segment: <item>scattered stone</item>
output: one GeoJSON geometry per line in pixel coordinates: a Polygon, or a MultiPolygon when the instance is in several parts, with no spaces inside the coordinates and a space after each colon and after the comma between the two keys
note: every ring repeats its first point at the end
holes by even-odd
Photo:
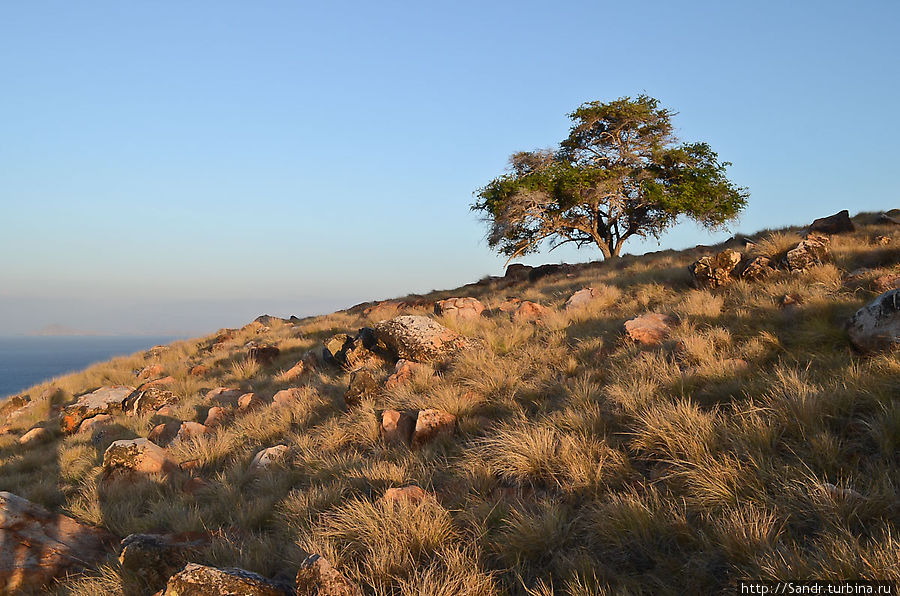
{"type": "Polygon", "coordinates": [[[549,308],[534,302],[524,300],[519,303],[512,316],[514,321],[534,321],[542,319],[551,312],[549,308]]]}
{"type": "Polygon", "coordinates": [[[0,420],[8,420],[9,417],[18,410],[24,407],[31,402],[29,395],[16,395],[8,398],[0,403],[0,420]]]}
{"type": "Polygon", "coordinates": [[[157,345],[148,349],[146,353],[147,356],[153,358],[158,357],[166,352],[170,350],[170,347],[165,345],[157,345]]]}
{"type": "Polygon", "coordinates": [[[106,414],[99,414],[97,415],[83,420],[77,430],[77,434],[90,433],[96,431],[101,427],[110,424],[113,420],[113,416],[106,414]]]}
{"type": "Polygon", "coordinates": [[[849,321],[847,328],[851,343],[860,351],[867,352],[890,348],[900,343],[900,288],[882,294],[869,304],[857,311],[849,321]]]}
{"type": "Polygon", "coordinates": [[[426,365],[414,362],[404,359],[399,359],[395,365],[395,370],[393,374],[389,376],[385,383],[385,387],[390,388],[395,388],[410,382],[416,370],[420,370],[424,369],[426,365]]]}
{"type": "Polygon", "coordinates": [[[451,298],[435,302],[434,309],[435,314],[450,318],[465,319],[476,319],[481,317],[485,307],[480,301],[472,297],[462,297],[458,298],[451,298]]]}
{"type": "Polygon", "coordinates": [[[134,387],[122,386],[102,387],[93,392],[80,396],[75,403],[65,408],[61,422],[63,432],[70,433],[74,432],[84,419],[100,414],[121,411],[126,400],[134,391],[134,387]]]}
{"type": "Polygon", "coordinates": [[[580,309],[588,305],[593,301],[599,298],[601,294],[599,291],[592,287],[588,287],[577,291],[565,302],[565,310],[569,312],[580,309]]]}
{"type": "Polygon", "coordinates": [[[500,312],[509,313],[513,313],[518,308],[522,301],[521,299],[517,298],[507,298],[504,302],[500,304],[497,308],[500,312]]]}
{"type": "Polygon", "coordinates": [[[305,371],[305,363],[301,361],[295,364],[289,369],[280,374],[280,380],[286,382],[290,382],[295,380],[299,378],[305,371]]]}
{"type": "Polygon", "coordinates": [[[227,411],[222,406],[214,406],[209,409],[204,424],[208,429],[213,429],[223,424],[227,416],[227,411]]]}
{"type": "Polygon", "coordinates": [[[443,411],[432,409],[419,410],[416,420],[415,428],[411,443],[412,448],[420,447],[435,440],[440,437],[453,435],[456,423],[456,416],[443,411]]]}
{"type": "Polygon", "coordinates": [[[659,313],[647,313],[630,320],[624,324],[626,336],[637,343],[647,346],[658,346],[669,335],[673,321],[671,317],[667,315],[659,313]]]}
{"type": "Polygon", "coordinates": [[[168,458],[166,451],[157,445],[144,438],[121,440],[113,442],[104,453],[103,466],[107,473],[118,472],[148,474],[168,474],[178,469],[178,464],[168,458]]]}
{"type": "Polygon", "coordinates": [[[182,422],[174,438],[175,441],[184,441],[192,438],[201,436],[209,433],[211,431],[206,426],[197,422],[190,421],[182,422]]]}
{"type": "Polygon", "coordinates": [[[209,367],[201,364],[199,364],[190,368],[189,373],[192,376],[202,376],[206,375],[209,371],[209,367]]]}
{"type": "Polygon", "coordinates": [[[277,392],[273,397],[273,405],[277,407],[281,407],[293,405],[298,400],[303,397],[305,393],[304,389],[298,388],[288,388],[277,392]]]}
{"type": "Polygon", "coordinates": [[[150,364],[141,369],[136,376],[141,379],[150,379],[154,377],[158,377],[164,375],[164,370],[161,364],[150,364]]]}
{"type": "Polygon", "coordinates": [[[344,398],[345,404],[349,407],[357,405],[365,398],[374,398],[378,392],[378,380],[372,371],[366,368],[361,368],[351,372],[349,382],[348,388],[345,393],[344,398]]]}
{"type": "Polygon", "coordinates": [[[347,368],[352,369],[363,367],[375,368],[386,363],[387,347],[375,338],[372,328],[361,328],[357,337],[346,342],[343,347],[335,356],[338,363],[347,368]]]}
{"type": "Polygon", "coordinates": [[[232,388],[220,387],[210,390],[205,397],[205,402],[211,404],[235,406],[237,404],[237,400],[244,394],[244,391],[238,388],[232,388]]]}
{"type": "Polygon", "coordinates": [[[157,409],[155,413],[156,416],[167,417],[171,417],[175,415],[175,410],[172,406],[168,405],[164,405],[157,409]]]}
{"type": "Polygon", "coordinates": [[[886,246],[892,243],[892,237],[884,235],[879,235],[874,238],[874,243],[880,246],[886,246]]]}
{"type": "Polygon", "coordinates": [[[378,323],[374,328],[375,335],[398,358],[421,362],[448,359],[460,351],[472,347],[473,342],[426,316],[402,315],[393,319],[378,323]]]}
{"type": "Polygon", "coordinates": [[[130,415],[139,415],[146,412],[157,410],[163,406],[177,403],[180,400],[174,392],[156,387],[150,387],[145,389],[141,389],[132,394],[126,402],[125,407],[126,413],[130,415]]]}
{"type": "Polygon", "coordinates": [[[175,438],[181,427],[181,421],[173,420],[156,425],[148,434],[147,438],[155,444],[161,446],[165,446],[171,443],[175,438]]]}
{"type": "Polygon", "coordinates": [[[830,254],[826,245],[821,239],[810,236],[806,239],[800,242],[795,248],[788,251],[784,261],[790,271],[803,271],[813,266],[823,264],[830,260],[830,254]]]}
{"type": "Polygon", "coordinates": [[[849,216],[849,210],[843,210],[833,215],[817,219],[813,221],[809,228],[809,232],[813,233],[832,234],[855,231],[855,227],[849,216]]]}
{"type": "Polygon", "coordinates": [[[33,445],[45,442],[51,439],[52,435],[48,429],[41,427],[36,427],[29,430],[18,439],[18,443],[21,445],[33,445]]]}
{"type": "Polygon", "coordinates": [[[278,445],[258,451],[255,455],[251,462],[250,467],[251,470],[262,470],[266,469],[272,464],[285,458],[289,451],[289,447],[285,445],[278,445]]]}
{"type": "Polygon", "coordinates": [[[883,275],[873,280],[872,285],[874,290],[879,293],[883,293],[891,290],[900,288],[900,273],[895,273],[891,274],[883,275]]]}
{"type": "Polygon", "coordinates": [[[266,402],[261,396],[253,392],[242,394],[238,400],[238,409],[242,412],[246,412],[265,406],[266,402]]]}
{"type": "Polygon", "coordinates": [[[743,270],[740,275],[741,278],[750,281],[756,281],[764,279],[776,271],[772,266],[771,261],[768,257],[762,256],[757,256],[750,261],[743,270]]]}
{"type": "Polygon", "coordinates": [[[175,378],[171,376],[167,376],[161,378],[150,381],[141,385],[138,389],[142,391],[147,389],[165,386],[170,385],[176,382],[175,378]]]}
{"type": "Polygon", "coordinates": [[[736,268],[741,261],[742,253],[727,248],[714,256],[706,256],[702,257],[692,264],[689,269],[697,286],[703,288],[715,288],[731,283],[736,268]]]}
{"type": "Polygon", "coordinates": [[[386,443],[396,445],[401,444],[406,446],[410,445],[416,428],[417,416],[417,411],[408,411],[386,410],[382,413],[381,430],[381,435],[386,443]]]}
{"type": "Polygon", "coordinates": [[[37,592],[57,578],[76,573],[105,559],[114,541],[113,536],[101,529],[88,526],[64,515],[51,513],[42,507],[9,492],[0,492],[0,592],[11,594],[37,592]]]}
{"type": "Polygon", "coordinates": [[[296,591],[298,596],[362,596],[363,592],[360,588],[341,574],[329,561],[317,554],[311,554],[303,561],[296,577],[296,591]]]}
{"type": "Polygon", "coordinates": [[[169,534],[131,534],[122,540],[118,559],[122,568],[127,570],[152,592],[162,589],[169,578],[183,568],[190,559],[196,557],[210,542],[208,535],[196,533],[183,535],[169,534]]]}
{"type": "Polygon", "coordinates": [[[243,596],[286,596],[294,593],[290,587],[252,572],[237,568],[216,568],[189,562],[181,571],[170,577],[161,596],[220,596],[224,595],[243,596]]]}
{"type": "Polygon", "coordinates": [[[382,501],[390,503],[399,503],[403,502],[417,505],[431,496],[420,487],[413,485],[399,488],[391,488],[385,491],[382,497],[382,501]]]}
{"type": "Polygon", "coordinates": [[[248,357],[263,366],[268,366],[279,356],[280,352],[279,348],[269,345],[264,345],[260,346],[253,346],[248,349],[248,357]]]}

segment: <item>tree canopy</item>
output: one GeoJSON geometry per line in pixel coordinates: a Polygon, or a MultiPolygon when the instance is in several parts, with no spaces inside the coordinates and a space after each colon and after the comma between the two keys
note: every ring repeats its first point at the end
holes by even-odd
{"type": "Polygon", "coordinates": [[[678,144],[671,121],[674,113],[660,106],[656,99],[641,94],[635,98],[625,97],[611,102],[586,102],[568,116],[573,122],[569,135],[557,148],[513,153],[508,171],[477,191],[472,210],[483,212],[490,226],[487,238],[490,246],[512,259],[538,250],[546,239],[553,248],[570,243],[579,246],[595,244],[606,258],[618,257],[624,244],[631,236],[657,237],[684,215],[709,228],[717,228],[736,218],[747,202],[748,191],[733,184],[726,176],[727,162],[720,162],[716,153],[704,142],[678,144]]]}

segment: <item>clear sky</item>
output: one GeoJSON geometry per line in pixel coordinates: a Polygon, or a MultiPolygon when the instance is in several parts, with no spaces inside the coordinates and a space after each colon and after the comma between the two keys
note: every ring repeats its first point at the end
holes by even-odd
{"type": "MultiPolygon", "coordinates": [[[[473,191],[501,173],[513,151],[554,145],[568,133],[567,114],[581,103],[647,92],[678,113],[675,123],[683,140],[706,140],[731,166],[730,178],[751,190],[750,206],[732,232],[797,224],[846,208],[854,212],[900,207],[896,184],[900,94],[900,2],[887,1],[707,2],[233,2],[217,0],[182,2],[4,2],[0,8],[0,334],[22,333],[53,323],[104,332],[193,334],[245,323],[258,314],[301,315],[331,311],[360,301],[459,285],[503,270],[504,259],[493,255],[484,242],[484,226],[468,209],[473,191]]],[[[661,246],[677,248],[724,238],[684,224],[663,238],[661,246]]],[[[599,259],[599,252],[563,250],[526,259],[531,263],[599,259]]],[[[653,243],[628,245],[636,253],[659,248],[653,243]]]]}

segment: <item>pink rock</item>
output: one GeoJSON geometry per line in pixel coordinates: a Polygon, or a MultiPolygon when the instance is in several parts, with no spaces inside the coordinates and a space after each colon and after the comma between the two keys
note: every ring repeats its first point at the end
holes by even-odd
{"type": "Polygon", "coordinates": [[[201,436],[209,433],[209,429],[205,425],[191,421],[186,421],[181,424],[175,438],[176,441],[182,441],[201,436]]]}
{"type": "Polygon", "coordinates": [[[265,405],[267,403],[258,394],[251,392],[250,393],[246,393],[240,396],[238,400],[238,407],[240,411],[247,412],[256,409],[265,405]]]}
{"type": "Polygon", "coordinates": [[[404,502],[414,504],[418,504],[431,497],[426,491],[419,487],[414,485],[398,488],[391,488],[385,491],[382,497],[383,502],[393,503],[404,502]]]}
{"type": "Polygon", "coordinates": [[[672,318],[667,315],[659,313],[647,313],[630,320],[625,323],[625,330],[627,337],[636,342],[648,346],[657,346],[669,335],[673,322],[672,318]]]}
{"type": "Polygon", "coordinates": [[[439,437],[448,436],[452,435],[454,431],[456,422],[456,417],[449,413],[434,409],[419,410],[411,443],[412,448],[420,447],[435,440],[439,437]]]}
{"type": "Polygon", "coordinates": [[[146,439],[140,438],[129,440],[121,440],[113,442],[104,453],[103,464],[104,469],[108,472],[120,471],[144,474],[168,474],[178,469],[178,465],[169,458],[165,450],[146,439]]]}
{"type": "Polygon", "coordinates": [[[227,411],[222,406],[213,406],[208,411],[204,424],[209,429],[211,429],[220,426],[224,421],[227,415],[227,411]]]}
{"type": "Polygon", "coordinates": [[[385,442],[389,444],[397,444],[410,445],[416,426],[416,411],[409,411],[386,410],[382,413],[381,434],[385,442]]]}
{"type": "Polygon", "coordinates": [[[304,395],[304,390],[299,388],[289,388],[277,392],[273,397],[273,405],[277,407],[282,407],[292,405],[304,395]]]}
{"type": "Polygon", "coordinates": [[[285,458],[289,451],[289,447],[285,445],[278,445],[261,450],[256,454],[251,462],[250,468],[253,470],[260,470],[268,468],[272,464],[285,458]]]}
{"type": "Polygon", "coordinates": [[[425,365],[400,358],[395,366],[395,372],[389,376],[385,383],[385,387],[390,388],[394,388],[408,383],[412,378],[416,370],[424,369],[425,365]]]}
{"type": "Polygon", "coordinates": [[[481,317],[485,308],[483,304],[475,298],[469,297],[462,297],[460,298],[451,298],[435,302],[434,309],[435,314],[451,318],[468,319],[476,319],[481,317]]]}
{"type": "Polygon", "coordinates": [[[77,431],[79,434],[92,432],[104,425],[111,423],[113,419],[112,415],[100,414],[91,418],[85,419],[80,425],[77,431]]]}
{"type": "Polygon", "coordinates": [[[530,321],[539,320],[551,313],[550,309],[542,305],[529,301],[521,301],[513,313],[513,320],[518,321],[530,321]]]}

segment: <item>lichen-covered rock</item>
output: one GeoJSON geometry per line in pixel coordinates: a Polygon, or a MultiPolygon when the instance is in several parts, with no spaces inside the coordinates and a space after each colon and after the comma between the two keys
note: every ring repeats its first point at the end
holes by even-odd
{"type": "Polygon", "coordinates": [[[867,352],[890,348],[900,343],[900,289],[895,289],[881,295],[872,302],[855,313],[848,322],[847,329],[852,344],[860,351],[867,352]]]}
{"type": "Polygon", "coordinates": [[[742,257],[741,253],[727,248],[714,256],[703,256],[690,266],[690,271],[697,286],[705,288],[716,288],[731,282],[734,278],[733,274],[742,257]]]}
{"type": "Polygon", "coordinates": [[[147,412],[154,411],[165,405],[169,405],[177,403],[180,400],[174,392],[156,387],[148,387],[134,392],[128,399],[124,407],[126,411],[129,415],[138,415],[147,412]]]}
{"type": "Polygon", "coordinates": [[[658,346],[669,334],[671,330],[672,319],[667,315],[659,313],[647,313],[627,321],[624,325],[626,335],[629,339],[646,346],[658,346]]]}
{"type": "Polygon", "coordinates": [[[209,544],[209,535],[194,534],[132,534],[123,539],[120,546],[119,562],[122,568],[127,570],[140,581],[143,586],[153,591],[162,589],[169,578],[183,568],[187,562],[209,544]]]}
{"type": "Polygon", "coordinates": [[[764,279],[770,275],[775,271],[771,264],[771,260],[767,257],[762,256],[758,256],[750,260],[739,276],[747,281],[755,281],[764,279]]]}
{"type": "Polygon", "coordinates": [[[809,232],[813,233],[832,234],[855,231],[855,227],[849,216],[849,210],[843,210],[833,215],[817,219],[813,221],[809,228],[809,232]]]}
{"type": "Polygon", "coordinates": [[[106,558],[114,541],[113,537],[103,530],[82,524],[67,516],[53,513],[25,499],[8,492],[0,492],[0,593],[9,594],[29,593],[48,585],[55,579],[94,565],[106,558]]]}
{"type": "Polygon", "coordinates": [[[480,301],[472,297],[460,297],[456,298],[450,298],[435,302],[434,309],[435,314],[450,318],[465,319],[476,319],[481,317],[485,307],[480,301]]]}
{"type": "Polygon", "coordinates": [[[313,554],[303,561],[296,577],[296,588],[297,596],[362,596],[363,592],[359,587],[345,577],[328,561],[319,555],[313,554]]]}
{"type": "Polygon", "coordinates": [[[290,449],[285,445],[277,445],[258,451],[252,460],[250,466],[251,470],[263,470],[269,467],[274,463],[283,460],[287,455],[290,449]]]}
{"type": "Polygon", "coordinates": [[[181,571],[169,578],[162,596],[285,596],[292,593],[291,587],[264,577],[258,574],[237,568],[216,568],[192,563],[188,563],[181,571]]]}
{"type": "Polygon", "coordinates": [[[103,467],[107,473],[120,472],[130,472],[142,474],[168,474],[178,469],[177,463],[170,459],[164,449],[145,438],[115,441],[107,448],[103,458],[103,467]]]}
{"type": "Polygon", "coordinates": [[[440,437],[451,436],[454,431],[456,423],[456,416],[446,412],[434,409],[425,409],[419,411],[416,420],[415,428],[411,442],[411,446],[414,448],[420,447],[435,440],[440,437]]]}
{"type": "Polygon", "coordinates": [[[357,405],[364,399],[369,398],[373,398],[377,395],[379,387],[378,380],[373,372],[366,368],[361,368],[354,371],[350,374],[349,384],[344,396],[344,401],[348,407],[357,405]]]}
{"type": "Polygon", "coordinates": [[[80,396],[75,403],[65,408],[61,420],[61,427],[64,432],[71,433],[75,431],[84,419],[100,414],[110,413],[122,410],[125,402],[134,391],[134,387],[124,386],[112,386],[100,388],[93,392],[80,396]]]}
{"type": "Polygon", "coordinates": [[[374,328],[375,335],[396,357],[419,362],[443,360],[450,358],[460,351],[472,347],[472,342],[426,316],[403,315],[378,323],[374,328]]]}
{"type": "Polygon", "coordinates": [[[380,431],[385,442],[389,444],[400,444],[409,446],[416,427],[417,411],[410,411],[386,410],[382,412],[382,417],[380,431]]]}
{"type": "Polygon", "coordinates": [[[805,270],[813,266],[824,264],[830,260],[830,253],[825,243],[820,239],[814,237],[810,237],[800,242],[795,248],[787,252],[785,262],[789,270],[796,272],[805,270]]]}

